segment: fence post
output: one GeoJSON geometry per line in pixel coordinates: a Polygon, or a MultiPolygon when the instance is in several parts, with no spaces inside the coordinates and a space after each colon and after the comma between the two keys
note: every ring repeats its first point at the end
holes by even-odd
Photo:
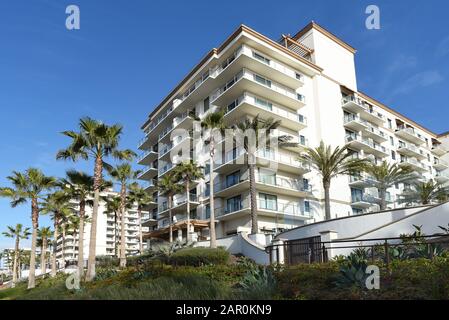
{"type": "Polygon", "coordinates": [[[284,239],[274,239],[272,242],[272,246],[273,250],[271,252],[272,263],[283,264],[285,263],[284,248],[284,239]],[[275,254],[273,253],[276,252],[275,254]]]}
{"type": "Polygon", "coordinates": [[[385,247],[385,251],[386,263],[388,269],[389,266],[390,259],[389,254],[389,249],[388,240],[385,240],[384,249],[385,247]]]}
{"type": "Polygon", "coordinates": [[[324,246],[327,252],[327,257],[329,260],[333,258],[334,254],[333,250],[332,249],[332,245],[330,242],[338,239],[338,232],[329,230],[328,231],[324,231],[320,232],[322,245],[324,246]]]}

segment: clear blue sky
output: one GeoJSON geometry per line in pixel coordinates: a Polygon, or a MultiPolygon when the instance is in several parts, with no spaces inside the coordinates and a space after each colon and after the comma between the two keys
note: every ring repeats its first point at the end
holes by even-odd
{"type": "MultiPolygon", "coordinates": [[[[111,123],[118,122],[126,126],[122,146],[135,149],[141,135],[140,126],[153,108],[211,48],[216,47],[242,23],[276,40],[283,33],[294,33],[312,20],[317,22],[359,50],[356,56],[359,89],[384,102],[436,132],[449,131],[447,102],[449,98],[449,24],[447,19],[448,1],[374,1],[381,9],[381,30],[366,30],[365,25],[365,7],[373,2],[352,0],[342,1],[209,1],[197,1],[51,0],[2,0],[0,4],[0,85],[1,135],[0,186],[8,185],[6,177],[13,170],[21,171],[31,166],[39,167],[50,175],[60,176],[75,164],[55,161],[55,152],[69,142],[58,132],[75,128],[78,118],[87,115],[111,123]],[[78,4],[81,11],[81,31],[68,31],[65,27],[65,7],[70,4],[78,4]]],[[[7,199],[0,199],[0,231],[19,222],[30,226],[29,205],[11,209],[7,199]]],[[[0,237],[0,248],[12,246],[12,240],[0,237]]],[[[91,163],[81,163],[76,166],[91,172],[91,163]]],[[[50,225],[49,218],[43,217],[40,225],[50,225]]]]}

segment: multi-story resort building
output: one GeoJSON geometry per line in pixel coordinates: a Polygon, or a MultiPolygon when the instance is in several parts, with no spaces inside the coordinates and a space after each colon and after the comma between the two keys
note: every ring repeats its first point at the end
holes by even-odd
{"type": "MultiPolygon", "coordinates": [[[[97,256],[117,256],[119,251],[121,230],[120,213],[107,212],[106,203],[103,199],[99,207],[97,222],[96,253],[97,256]]],[[[63,235],[61,231],[57,240],[57,253],[56,255],[59,266],[63,266],[62,261],[76,263],[78,256],[78,245],[80,236],[77,232],[73,233],[66,230],[64,245],[63,247],[63,235]]],[[[139,222],[137,208],[133,208],[132,210],[128,210],[125,215],[126,243],[126,247],[127,255],[137,254],[139,250],[139,222]]],[[[92,217],[92,207],[87,206],[86,211],[87,221],[84,228],[83,256],[86,263],[89,255],[90,234],[91,226],[89,218],[92,217]]],[[[101,198],[112,197],[117,197],[118,193],[110,191],[101,194],[101,198]]],[[[143,228],[142,231],[148,231],[147,228],[143,228]]],[[[76,211],[79,208],[75,207],[76,211]]]]}
{"type": "MultiPolygon", "coordinates": [[[[210,184],[214,184],[214,203],[218,238],[251,229],[248,170],[245,163],[234,163],[243,156],[243,148],[221,148],[217,153],[214,165],[215,180],[211,182],[209,147],[202,141],[195,143],[191,134],[181,133],[194,128],[192,112],[199,118],[217,110],[225,110],[225,121],[228,126],[257,115],[262,119],[273,118],[282,122],[275,135],[288,135],[302,147],[315,147],[322,141],[334,147],[348,145],[354,157],[368,158],[378,163],[384,160],[412,167],[417,179],[449,182],[447,155],[448,142],[443,141],[448,135],[440,136],[364,93],[358,90],[354,57],[357,50],[313,22],[294,35],[282,35],[280,40],[274,41],[242,24],[218,49],[212,49],[152,112],[142,127],[145,135],[138,148],[144,151],[138,162],[147,167],[139,178],[146,181],[146,190],[154,196],[155,202],[150,208],[150,214],[143,224],[152,230],[145,236],[168,238],[168,199],[157,192],[157,180],[171,171],[181,156],[193,155],[198,164],[204,166],[205,178],[191,187],[190,198],[192,229],[199,239],[208,238],[208,223],[210,215],[210,184]]],[[[281,147],[277,149],[263,149],[258,151],[256,176],[257,206],[260,233],[273,233],[324,219],[324,193],[320,176],[306,164],[297,160],[301,147],[281,147]]],[[[379,194],[370,182],[371,176],[340,176],[332,181],[330,194],[332,218],[379,210],[379,194]]],[[[186,237],[186,194],[174,195],[173,208],[173,227],[175,239],[186,237]]],[[[397,199],[407,185],[399,184],[388,190],[388,208],[398,207],[397,199]]]]}

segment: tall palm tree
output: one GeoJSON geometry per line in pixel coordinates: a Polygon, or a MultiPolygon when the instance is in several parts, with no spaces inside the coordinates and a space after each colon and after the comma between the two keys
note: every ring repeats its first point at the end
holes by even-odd
{"type": "Polygon", "coordinates": [[[137,183],[132,183],[129,187],[129,191],[128,195],[130,203],[136,204],[137,208],[138,217],[139,231],[139,253],[142,254],[143,252],[143,241],[141,219],[142,221],[142,210],[150,204],[153,200],[151,196],[137,183]]]}
{"type": "Polygon", "coordinates": [[[18,277],[19,249],[20,251],[20,240],[24,239],[28,239],[30,234],[30,229],[28,228],[23,228],[23,224],[17,224],[15,227],[7,226],[8,230],[2,233],[5,237],[14,238],[15,240],[14,258],[13,267],[12,273],[13,273],[12,283],[12,287],[15,287],[18,277]]]}
{"type": "Polygon", "coordinates": [[[423,205],[427,205],[433,203],[443,202],[449,193],[449,189],[441,184],[430,180],[426,182],[415,182],[412,189],[408,192],[405,192],[402,196],[400,202],[409,204],[414,203],[420,203],[423,205]]]}
{"type": "Polygon", "coordinates": [[[80,119],[79,124],[80,132],[70,131],[63,132],[63,134],[72,140],[68,148],[57,153],[57,159],[62,159],[76,161],[80,159],[86,160],[90,159],[94,159],[94,199],[89,247],[88,269],[86,279],[87,281],[91,281],[95,278],[97,218],[100,198],[100,191],[103,181],[103,168],[111,168],[111,166],[105,162],[105,158],[112,157],[119,160],[131,160],[136,154],[130,150],[119,150],[118,145],[123,130],[122,126],[117,124],[109,126],[99,121],[87,117],[80,119]]]}
{"type": "Polygon", "coordinates": [[[114,253],[115,257],[119,258],[119,252],[118,248],[120,241],[117,240],[118,236],[118,223],[120,218],[121,202],[121,198],[118,196],[113,196],[111,197],[103,197],[103,201],[105,202],[105,209],[104,214],[113,214],[114,216],[114,253]]]}
{"type": "Polygon", "coordinates": [[[93,204],[91,199],[93,195],[94,178],[86,173],[74,170],[66,171],[66,178],[61,180],[61,183],[67,195],[73,200],[78,202],[79,230],[78,253],[78,272],[81,277],[84,272],[84,228],[86,217],[86,206],[92,206],[93,204]]]}
{"type": "Polygon", "coordinates": [[[41,227],[38,231],[38,242],[37,242],[41,249],[41,275],[45,276],[46,272],[46,258],[47,248],[48,246],[51,242],[51,238],[53,234],[53,233],[50,228],[51,227],[41,227]]]}
{"type": "Polygon", "coordinates": [[[401,183],[409,181],[414,178],[412,177],[413,169],[409,166],[400,166],[396,163],[392,164],[388,164],[385,160],[382,163],[378,165],[374,163],[370,163],[365,167],[365,171],[371,175],[374,179],[373,185],[378,189],[380,200],[381,198],[380,206],[380,210],[384,210],[387,208],[386,199],[387,193],[387,189],[398,183],[401,183]]]}
{"type": "Polygon", "coordinates": [[[173,196],[180,193],[184,191],[184,186],[180,185],[176,180],[176,178],[172,172],[165,175],[161,178],[158,181],[157,187],[161,195],[167,197],[168,201],[169,221],[169,242],[172,243],[173,241],[172,212],[172,208],[173,196]]]}
{"type": "Polygon", "coordinates": [[[348,150],[348,146],[338,147],[338,146],[334,149],[330,146],[326,146],[322,140],[317,148],[306,148],[304,152],[300,155],[299,160],[308,162],[318,171],[321,176],[325,199],[325,219],[327,220],[331,219],[330,200],[330,188],[332,179],[340,175],[353,174],[364,170],[369,161],[365,159],[353,159],[351,154],[348,150]]]}
{"type": "MultiPolygon", "coordinates": [[[[251,233],[255,234],[259,232],[257,212],[257,200],[255,170],[256,172],[256,155],[259,149],[269,147],[271,135],[273,134],[273,130],[277,129],[280,125],[282,121],[275,121],[272,117],[265,120],[260,119],[258,115],[251,119],[247,119],[233,126],[235,139],[241,143],[242,143],[248,157],[247,163],[249,172],[250,192],[250,198],[251,204],[250,208],[251,214],[251,233]]],[[[285,136],[278,136],[278,145],[289,144],[291,137],[285,136]]]]}
{"type": "Polygon", "coordinates": [[[186,187],[185,190],[186,194],[187,214],[187,231],[186,240],[188,244],[191,241],[190,234],[190,187],[193,182],[200,179],[203,179],[204,177],[201,167],[196,164],[193,160],[178,163],[174,172],[175,179],[184,182],[186,187]]]}
{"type": "Polygon", "coordinates": [[[126,240],[125,219],[127,200],[127,193],[128,185],[132,180],[136,179],[140,171],[134,171],[129,163],[125,163],[117,166],[113,168],[109,171],[110,176],[116,181],[120,184],[120,205],[121,227],[120,232],[121,232],[120,263],[120,267],[125,268],[126,266],[126,240]]]}
{"type": "MultiPolygon", "coordinates": [[[[73,206],[69,202],[68,194],[60,190],[58,190],[53,193],[48,195],[42,204],[42,214],[50,214],[52,221],[53,219],[54,232],[52,249],[51,264],[51,276],[55,278],[57,271],[57,242],[60,236],[60,230],[62,229],[62,225],[66,222],[68,218],[73,212],[73,206]]],[[[62,238],[62,257],[64,262],[65,256],[65,234],[62,238]]]]}
{"type": "Polygon", "coordinates": [[[225,123],[224,118],[226,111],[224,109],[211,113],[207,114],[201,122],[201,127],[207,131],[208,137],[205,143],[209,144],[210,162],[210,248],[217,248],[216,239],[215,221],[214,198],[214,179],[215,175],[214,171],[214,167],[216,148],[216,143],[219,141],[215,141],[215,137],[219,134],[223,134],[227,127],[225,123]]]}
{"type": "Polygon", "coordinates": [[[36,253],[36,248],[37,232],[39,225],[39,200],[44,197],[45,192],[56,186],[56,179],[52,177],[47,177],[39,169],[31,168],[22,173],[14,171],[12,176],[6,177],[13,184],[14,188],[0,188],[0,196],[3,196],[11,198],[11,206],[15,207],[20,204],[23,204],[30,200],[31,204],[32,230],[32,237],[30,263],[30,270],[28,280],[28,289],[35,288],[35,275],[36,253]]]}

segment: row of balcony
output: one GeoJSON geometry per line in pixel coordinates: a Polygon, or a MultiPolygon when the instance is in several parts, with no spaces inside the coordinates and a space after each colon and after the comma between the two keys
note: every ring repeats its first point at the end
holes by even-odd
{"type": "MultiPolygon", "coordinates": [[[[286,218],[305,220],[312,218],[312,213],[304,206],[297,203],[284,203],[274,200],[257,199],[257,205],[258,215],[273,216],[275,217],[282,216],[286,218]]],[[[224,220],[249,214],[250,209],[250,203],[248,198],[238,201],[237,201],[224,207],[215,208],[215,214],[218,220],[224,220]]]]}

